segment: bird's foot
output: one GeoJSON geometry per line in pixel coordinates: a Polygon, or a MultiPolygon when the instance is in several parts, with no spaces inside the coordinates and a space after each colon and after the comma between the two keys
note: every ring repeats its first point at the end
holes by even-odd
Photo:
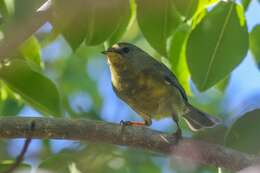
{"type": "Polygon", "coordinates": [[[177,144],[182,137],[182,132],[180,128],[178,128],[176,132],[172,134],[172,140],[174,140],[174,143],[177,144]]]}
{"type": "Polygon", "coordinates": [[[120,123],[120,125],[125,126],[146,126],[147,125],[146,122],[137,122],[127,121],[121,120],[120,123]]]}

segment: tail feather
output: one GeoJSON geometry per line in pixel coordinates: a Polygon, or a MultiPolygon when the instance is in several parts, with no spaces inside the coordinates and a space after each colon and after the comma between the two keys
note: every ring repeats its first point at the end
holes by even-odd
{"type": "Polygon", "coordinates": [[[191,129],[191,130],[195,131],[199,130],[203,128],[210,128],[215,126],[221,123],[220,122],[218,119],[217,119],[209,115],[208,114],[201,111],[189,104],[187,105],[188,109],[187,113],[183,115],[184,118],[187,123],[191,129]]]}

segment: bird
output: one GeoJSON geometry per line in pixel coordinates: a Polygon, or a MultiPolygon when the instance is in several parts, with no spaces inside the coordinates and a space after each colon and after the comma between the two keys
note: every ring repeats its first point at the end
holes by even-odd
{"type": "Polygon", "coordinates": [[[196,131],[201,129],[213,127],[220,123],[218,119],[196,108],[190,104],[184,89],[181,85],[176,77],[171,70],[169,70],[167,66],[160,62],[138,47],[130,43],[124,42],[120,42],[110,47],[101,53],[106,55],[111,75],[112,87],[117,96],[126,103],[138,114],[144,119],[144,122],[121,121],[120,124],[131,126],[151,126],[153,118],[160,118],[171,115],[176,124],[177,128],[174,134],[177,138],[182,137],[182,131],[179,124],[179,117],[184,118],[191,130],[196,131]]]}

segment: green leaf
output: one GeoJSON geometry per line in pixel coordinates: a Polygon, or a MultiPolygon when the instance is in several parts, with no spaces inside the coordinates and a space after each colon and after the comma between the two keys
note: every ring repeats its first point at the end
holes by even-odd
{"type": "Polygon", "coordinates": [[[171,38],[169,42],[169,59],[171,63],[173,66],[173,70],[175,71],[174,67],[178,65],[178,62],[181,56],[182,51],[185,46],[185,42],[191,30],[190,26],[185,23],[183,24],[182,24],[177,28],[175,32],[171,38]]]}
{"type": "Polygon", "coordinates": [[[244,13],[244,9],[242,5],[236,5],[236,10],[240,23],[241,26],[244,26],[246,23],[246,21],[244,13]]]}
{"type": "Polygon", "coordinates": [[[201,9],[206,8],[206,7],[215,3],[219,1],[220,0],[199,0],[199,9],[201,9]]]}
{"type": "Polygon", "coordinates": [[[218,83],[217,82],[216,87],[219,91],[224,92],[230,81],[230,76],[228,76],[226,77],[218,83]]]}
{"type": "Polygon", "coordinates": [[[260,125],[259,127],[260,118],[259,113],[260,115],[260,111],[259,109],[247,113],[240,118],[236,120],[236,121],[232,126],[228,132],[225,140],[226,146],[231,147],[240,151],[249,153],[254,154],[259,153],[260,151],[260,140],[259,135],[260,125]]]}
{"type": "Polygon", "coordinates": [[[108,43],[109,47],[116,43],[123,35],[127,30],[129,25],[129,23],[134,16],[135,12],[135,8],[133,7],[134,2],[135,1],[131,0],[131,7],[129,1],[122,0],[124,1],[120,1],[120,5],[122,9],[122,15],[120,15],[120,19],[118,23],[118,25],[116,29],[113,33],[108,40],[108,43]]]}
{"type": "Polygon", "coordinates": [[[64,28],[62,32],[65,39],[69,44],[73,51],[76,51],[77,49],[82,43],[83,42],[86,35],[85,27],[83,23],[82,25],[82,20],[78,17],[77,16],[74,20],[73,25],[72,23],[70,24],[65,28],[64,28]],[[78,27],[75,27],[76,26],[78,27]]]}
{"type": "Polygon", "coordinates": [[[54,4],[55,13],[53,21],[54,26],[60,29],[65,38],[73,49],[76,50],[84,40],[86,45],[96,45],[100,44],[105,41],[111,37],[111,41],[117,41],[118,38],[120,38],[128,24],[130,15],[130,8],[128,0],[109,0],[111,1],[103,0],[96,1],[90,0],[80,0],[72,1],[56,0],[54,4]]]}
{"type": "MultiPolygon", "coordinates": [[[[50,157],[46,160],[43,161],[38,167],[47,170],[49,170],[56,173],[69,173],[69,167],[72,163],[76,164],[78,169],[82,171],[82,173],[89,172],[102,173],[104,172],[109,173],[113,173],[117,172],[109,167],[109,162],[113,159],[118,157],[117,154],[114,154],[115,151],[118,151],[116,147],[111,145],[107,145],[105,146],[101,144],[88,144],[88,146],[84,148],[80,146],[75,150],[70,149],[66,149],[57,154],[50,157]],[[59,163],[60,165],[59,167],[58,165],[54,163],[59,163]],[[92,163],[90,164],[85,164],[87,163],[92,163]],[[80,150],[78,149],[81,148],[80,150]]],[[[121,167],[125,168],[124,165],[121,167]]],[[[125,171],[119,171],[122,172],[127,172],[125,171]]]]}
{"type": "Polygon", "coordinates": [[[16,21],[19,21],[26,18],[31,16],[36,9],[36,6],[38,6],[40,2],[40,0],[36,1],[32,0],[26,0],[22,1],[18,0],[13,0],[14,4],[14,17],[16,21]]]}
{"type": "Polygon", "coordinates": [[[89,11],[88,16],[87,23],[88,23],[86,39],[85,41],[86,45],[96,45],[100,44],[111,37],[112,36],[115,42],[120,36],[121,36],[129,21],[130,13],[130,11],[129,0],[100,0],[98,1],[88,0],[87,9],[83,9],[89,11]]]}
{"type": "Polygon", "coordinates": [[[6,3],[6,0],[1,0],[0,3],[0,11],[2,16],[1,17],[1,25],[3,21],[2,17],[3,18],[7,18],[10,14],[12,14],[14,9],[14,5],[12,1],[11,3],[9,2],[8,4],[8,0],[6,3]]]}
{"type": "Polygon", "coordinates": [[[260,25],[255,25],[250,34],[250,50],[252,53],[257,62],[260,62],[260,25]]]}
{"type": "Polygon", "coordinates": [[[14,13],[15,9],[14,11],[15,7],[15,2],[12,0],[3,0],[7,9],[8,13],[10,14],[14,13]]]}
{"type": "Polygon", "coordinates": [[[166,51],[167,40],[172,34],[175,30],[179,24],[181,20],[175,10],[171,0],[160,0],[162,1],[154,0],[138,0],[136,1],[137,5],[137,15],[138,23],[143,34],[146,39],[154,49],[164,56],[167,57],[167,49],[166,51]]]}
{"type": "Polygon", "coordinates": [[[246,54],[248,49],[248,35],[246,23],[242,21],[237,11],[237,6],[234,2],[230,1],[231,2],[221,2],[216,5],[201,21],[195,28],[191,33],[188,42],[186,53],[189,68],[191,73],[191,77],[194,82],[200,91],[203,91],[213,86],[214,85],[226,76],[242,61],[246,54]]]}
{"type": "MultiPolygon", "coordinates": [[[[4,160],[6,161],[2,161],[0,164],[0,172],[5,172],[16,162],[12,160],[4,160]]],[[[30,169],[31,171],[31,166],[28,164],[22,163],[20,164],[19,165],[18,170],[21,169],[27,169],[28,173],[30,169]]]]}
{"type": "Polygon", "coordinates": [[[22,97],[26,101],[38,110],[46,114],[57,116],[61,116],[62,114],[61,108],[60,97],[57,89],[53,82],[41,74],[30,69],[29,65],[25,61],[21,60],[14,60],[10,61],[7,61],[1,64],[0,69],[0,77],[8,86],[22,97]]]}
{"type": "Polygon", "coordinates": [[[34,36],[32,36],[29,38],[24,42],[22,44],[19,49],[24,57],[27,61],[32,62],[40,67],[41,63],[41,47],[36,37],[34,36]]]}
{"type": "Polygon", "coordinates": [[[52,156],[46,160],[42,161],[40,165],[39,166],[40,168],[55,171],[53,172],[64,173],[69,173],[68,165],[75,161],[75,157],[76,155],[78,158],[79,154],[75,151],[65,150],[57,154],[52,156]],[[57,166],[56,164],[53,164],[58,162],[60,165],[61,166],[57,166]]]}
{"type": "Polygon", "coordinates": [[[7,98],[7,99],[1,102],[0,107],[0,116],[13,116],[18,114],[24,106],[24,104],[20,103],[16,100],[15,100],[12,98],[7,98]]]}
{"type": "Polygon", "coordinates": [[[0,85],[0,116],[13,116],[18,114],[24,106],[24,104],[17,94],[12,92],[4,83],[3,81],[0,81],[1,82],[0,85]]]}
{"type": "Polygon", "coordinates": [[[251,0],[242,0],[242,2],[241,2],[246,12],[246,9],[247,11],[249,4],[250,6],[251,0]]]}
{"type": "Polygon", "coordinates": [[[200,18],[201,20],[203,16],[204,18],[205,12],[206,12],[208,7],[211,6],[219,1],[220,0],[199,0],[199,2],[197,10],[195,14],[192,19],[192,23],[193,23],[197,24],[200,20],[200,18]],[[198,18],[199,15],[199,20],[194,21],[194,17],[197,18],[198,18]]]}
{"type": "Polygon", "coordinates": [[[173,3],[175,7],[178,11],[180,14],[189,19],[190,18],[194,15],[196,11],[199,4],[199,0],[173,0],[173,3]]]}
{"type": "Polygon", "coordinates": [[[207,12],[207,11],[205,8],[200,10],[193,16],[192,21],[192,28],[195,28],[196,25],[200,23],[202,19],[206,16],[207,12]]]}
{"type": "Polygon", "coordinates": [[[187,41],[188,36],[191,30],[191,26],[190,26],[185,23],[183,24],[182,24],[178,27],[173,35],[170,39],[169,44],[169,48],[168,52],[169,58],[171,64],[171,68],[174,73],[175,74],[188,95],[191,95],[190,87],[189,82],[190,75],[187,64],[186,59],[185,53],[185,49],[187,41]]]}
{"type": "Polygon", "coordinates": [[[52,21],[51,21],[56,30],[60,30],[60,31],[63,35],[65,39],[69,44],[74,51],[77,49],[84,40],[86,35],[87,24],[86,22],[87,12],[83,10],[84,5],[84,1],[80,0],[73,1],[67,0],[55,0],[53,4],[54,9],[54,13],[52,21]]]}

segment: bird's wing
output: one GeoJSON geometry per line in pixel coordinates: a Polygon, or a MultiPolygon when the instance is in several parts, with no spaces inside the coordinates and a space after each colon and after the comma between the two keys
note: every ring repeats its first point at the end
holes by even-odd
{"type": "Polygon", "coordinates": [[[180,84],[174,74],[166,74],[168,73],[164,74],[164,78],[165,82],[173,86],[178,89],[180,93],[186,102],[187,100],[188,102],[187,96],[184,89],[180,84]]]}
{"type": "Polygon", "coordinates": [[[160,75],[160,79],[161,78],[168,84],[173,86],[178,89],[178,90],[186,102],[187,100],[188,102],[188,99],[184,89],[181,85],[176,77],[173,73],[173,72],[168,69],[164,64],[157,62],[156,61],[152,67],[153,69],[148,70],[151,72],[151,71],[157,74],[158,75],[160,75]]]}

